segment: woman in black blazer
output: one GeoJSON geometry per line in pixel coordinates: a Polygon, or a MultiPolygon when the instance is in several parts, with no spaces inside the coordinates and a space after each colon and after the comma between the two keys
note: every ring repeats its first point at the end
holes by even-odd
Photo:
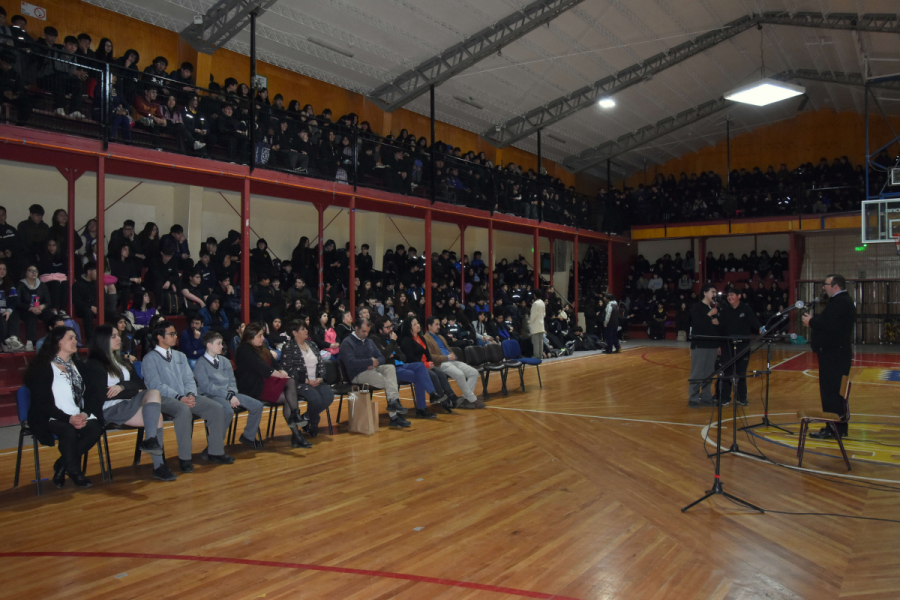
{"type": "Polygon", "coordinates": [[[59,488],[63,487],[67,473],[77,487],[86,488],[93,484],[81,470],[81,459],[100,439],[103,429],[97,415],[92,413],[84,402],[85,387],[74,357],[77,351],[77,340],[74,329],[67,327],[56,327],[48,334],[44,343],[25,373],[24,380],[31,393],[31,403],[28,414],[28,423],[38,440],[44,445],[52,446],[59,440],[60,457],[54,465],[53,483],[59,488]]]}
{"type": "Polygon", "coordinates": [[[441,402],[441,406],[449,413],[458,406],[459,402],[458,396],[451,387],[448,376],[435,366],[424,340],[420,336],[421,326],[417,317],[408,317],[403,322],[401,330],[400,348],[405,358],[404,362],[409,363],[421,362],[425,365],[434,386],[437,395],[445,395],[446,399],[441,402]]]}
{"type": "Polygon", "coordinates": [[[256,322],[246,325],[239,345],[235,353],[235,377],[239,393],[273,404],[282,404],[284,418],[292,432],[291,447],[311,448],[311,444],[303,438],[298,429],[308,424],[308,420],[300,416],[298,404],[296,382],[283,370],[276,370],[272,365],[273,359],[265,344],[265,330],[256,322]]]}

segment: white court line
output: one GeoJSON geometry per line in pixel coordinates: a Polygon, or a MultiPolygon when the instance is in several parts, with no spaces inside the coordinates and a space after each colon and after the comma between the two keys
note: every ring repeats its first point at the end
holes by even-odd
{"type": "MultiPolygon", "coordinates": [[[[830,472],[787,465],[782,465],[771,460],[767,460],[748,455],[741,452],[734,453],[732,455],[773,466],[782,466],[789,469],[841,478],[896,484],[900,483],[900,480],[894,480],[852,475],[830,472]]],[[[702,433],[704,440],[712,446],[716,446],[715,442],[708,437],[710,426],[703,426],[704,430],[702,433]]],[[[720,445],[723,450],[728,449],[720,445]]],[[[885,463],[875,463],[879,465],[885,463]]],[[[871,417],[876,415],[867,415],[871,417]]]]}
{"type": "MultiPolygon", "coordinates": [[[[851,381],[855,385],[861,384],[894,387],[898,386],[895,384],[887,383],[883,383],[864,381],[851,381]]],[[[818,375],[813,375],[809,372],[813,369],[808,369],[801,372],[806,376],[812,378],[819,379],[818,375]]]]}
{"type": "Polygon", "coordinates": [[[488,408],[499,410],[506,410],[537,413],[579,417],[585,418],[635,422],[656,424],[677,425],[695,427],[706,427],[706,425],[700,424],[685,423],[638,419],[578,414],[538,410],[513,408],[493,406],[487,405],[488,408]]]}
{"type": "Polygon", "coordinates": [[[771,367],[771,369],[774,369],[783,364],[806,353],[808,351],[803,351],[799,353],[776,364],[771,367]]]}

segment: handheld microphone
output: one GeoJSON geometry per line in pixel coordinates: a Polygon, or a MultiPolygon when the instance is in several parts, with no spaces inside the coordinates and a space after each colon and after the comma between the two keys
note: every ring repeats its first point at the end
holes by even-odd
{"type": "Polygon", "coordinates": [[[780,333],[773,336],[772,337],[773,340],[794,340],[798,337],[796,333],[780,333]]]}

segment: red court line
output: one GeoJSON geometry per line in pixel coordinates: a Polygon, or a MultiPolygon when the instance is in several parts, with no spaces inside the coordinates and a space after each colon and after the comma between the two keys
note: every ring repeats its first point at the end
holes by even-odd
{"type": "Polygon", "coordinates": [[[642,354],[641,357],[644,361],[657,365],[681,370],[691,370],[688,368],[657,362],[649,359],[648,360],[647,355],[651,353],[649,351],[642,354]]]}
{"type": "Polygon", "coordinates": [[[396,579],[454,587],[459,587],[531,598],[550,600],[578,600],[570,597],[477,583],[408,574],[320,565],[220,557],[137,553],[95,552],[0,552],[0,558],[35,557],[129,558],[133,559],[170,560],[219,563],[316,571],[396,579]]]}

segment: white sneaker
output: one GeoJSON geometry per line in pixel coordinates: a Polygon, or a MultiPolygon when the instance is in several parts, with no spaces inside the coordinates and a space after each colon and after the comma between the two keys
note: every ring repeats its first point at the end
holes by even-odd
{"type": "Polygon", "coordinates": [[[194,149],[197,150],[204,148],[207,145],[204,143],[199,141],[195,141],[194,144],[194,149]]]}
{"type": "Polygon", "coordinates": [[[30,341],[28,341],[25,346],[24,351],[27,352],[34,352],[34,344],[30,341]]]}
{"type": "Polygon", "coordinates": [[[78,119],[86,119],[86,117],[81,113],[77,111],[70,113],[69,117],[71,118],[78,119]]]}
{"type": "Polygon", "coordinates": [[[21,351],[25,348],[18,339],[17,336],[10,336],[5,342],[7,346],[11,352],[17,352],[21,351]]]}
{"type": "Polygon", "coordinates": [[[54,111],[57,115],[65,117],[66,115],[64,108],[59,108],[54,111]]]}

